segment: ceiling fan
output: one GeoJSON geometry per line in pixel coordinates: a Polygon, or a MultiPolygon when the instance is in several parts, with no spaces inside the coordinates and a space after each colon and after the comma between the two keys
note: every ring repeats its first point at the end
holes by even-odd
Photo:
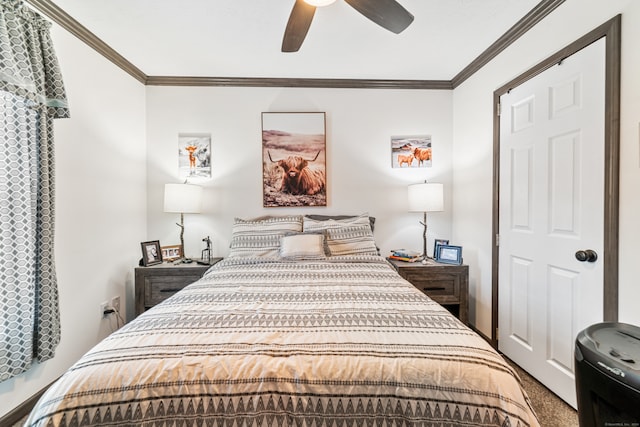
{"type": "MultiPolygon", "coordinates": [[[[351,6],[367,18],[388,30],[397,34],[406,29],[412,22],[415,17],[395,0],[344,0],[351,6]]],[[[305,38],[310,26],[317,7],[329,5],[337,0],[296,0],[290,15],[286,28],[282,44],[282,52],[295,52],[299,50],[305,38]]]]}

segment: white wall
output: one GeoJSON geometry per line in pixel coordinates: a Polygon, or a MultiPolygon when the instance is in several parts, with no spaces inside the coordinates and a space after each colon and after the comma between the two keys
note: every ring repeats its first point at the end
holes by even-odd
{"type": "Polygon", "coordinates": [[[491,279],[492,161],[492,125],[493,91],[539,62],[616,15],[622,12],[622,71],[620,206],[619,320],[640,325],[640,312],[636,309],[640,294],[635,267],[640,229],[637,219],[639,215],[640,205],[636,187],[640,179],[639,129],[640,117],[640,55],[636,45],[640,39],[640,2],[632,0],[568,0],[559,8],[454,91],[453,105],[454,129],[454,174],[453,227],[454,237],[463,244],[466,262],[470,264],[471,322],[486,335],[491,336],[491,279]]]}
{"type": "Polygon", "coordinates": [[[102,320],[99,310],[100,303],[120,294],[123,303],[133,314],[133,269],[140,255],[139,242],[146,238],[146,171],[145,167],[144,86],[58,27],[53,26],[52,36],[60,62],[70,104],[72,118],[57,120],[55,127],[56,163],[56,259],[60,301],[62,338],[54,358],[36,366],[22,375],[0,383],[0,418],[59,376],[92,346],[111,332],[108,320],[102,320]]]}
{"type": "Polygon", "coordinates": [[[214,256],[225,256],[228,252],[233,217],[251,217],[268,214],[296,213],[358,214],[366,211],[377,218],[375,236],[384,255],[394,246],[422,249],[421,213],[407,213],[407,185],[425,180],[445,183],[446,212],[431,214],[429,218],[429,247],[434,237],[451,238],[451,189],[452,91],[261,88],[205,88],[147,87],[148,201],[149,238],[165,245],[179,244],[178,214],[163,213],[163,188],[165,183],[178,181],[177,145],[179,133],[210,133],[212,137],[212,179],[198,182],[205,187],[204,214],[185,215],[185,251],[188,256],[199,257],[203,244],[200,239],[208,235],[213,239],[214,256]],[[262,208],[261,112],[326,111],[327,147],[328,206],[311,208],[262,208]],[[415,135],[432,134],[434,159],[432,168],[391,169],[390,136],[395,135],[415,135]]]}

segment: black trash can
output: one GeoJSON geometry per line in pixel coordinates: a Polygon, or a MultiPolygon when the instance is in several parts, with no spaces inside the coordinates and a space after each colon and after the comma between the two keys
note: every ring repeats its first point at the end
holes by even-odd
{"type": "Polygon", "coordinates": [[[606,322],[593,325],[580,332],[576,338],[575,355],[575,366],[579,427],[640,427],[640,328],[632,325],[614,322],[606,322]]]}

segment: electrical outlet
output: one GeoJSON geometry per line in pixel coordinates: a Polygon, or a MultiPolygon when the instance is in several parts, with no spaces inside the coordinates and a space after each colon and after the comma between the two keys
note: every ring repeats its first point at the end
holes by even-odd
{"type": "Polygon", "coordinates": [[[109,305],[108,302],[105,301],[100,304],[100,313],[101,317],[105,317],[106,316],[105,311],[109,305]]]}
{"type": "Polygon", "coordinates": [[[120,311],[120,296],[114,296],[111,300],[111,306],[115,311],[119,313],[120,311]]]}

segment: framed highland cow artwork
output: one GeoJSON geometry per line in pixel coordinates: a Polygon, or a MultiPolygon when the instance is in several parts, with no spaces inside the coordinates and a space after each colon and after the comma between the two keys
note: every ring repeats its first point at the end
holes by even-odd
{"type": "Polygon", "coordinates": [[[178,152],[179,174],[179,178],[211,178],[211,134],[184,133],[178,134],[178,152]]]}
{"type": "Polygon", "coordinates": [[[327,206],[326,175],[326,132],[324,112],[263,112],[262,117],[262,153],[263,175],[263,207],[292,207],[327,206]]]}
{"type": "Polygon", "coordinates": [[[391,136],[391,158],[392,168],[419,168],[432,166],[432,143],[430,134],[422,136],[391,136]]]}

